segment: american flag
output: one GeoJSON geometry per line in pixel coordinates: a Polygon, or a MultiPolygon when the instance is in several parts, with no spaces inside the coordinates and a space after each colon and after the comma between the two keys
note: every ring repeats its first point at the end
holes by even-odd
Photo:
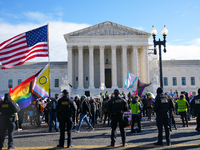
{"type": "Polygon", "coordinates": [[[5,41],[0,44],[0,61],[2,64],[2,69],[6,69],[11,68],[17,65],[21,65],[26,61],[32,59],[36,57],[48,57],[48,38],[47,29],[47,25],[46,25],[39,28],[20,34],[12,38],[5,41]]]}

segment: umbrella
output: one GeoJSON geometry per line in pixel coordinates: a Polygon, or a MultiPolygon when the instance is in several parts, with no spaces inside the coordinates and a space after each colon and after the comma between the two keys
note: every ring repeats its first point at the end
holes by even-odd
{"type": "Polygon", "coordinates": [[[146,92],[146,95],[150,96],[151,95],[154,100],[155,98],[154,94],[150,93],[152,92],[146,92]]]}

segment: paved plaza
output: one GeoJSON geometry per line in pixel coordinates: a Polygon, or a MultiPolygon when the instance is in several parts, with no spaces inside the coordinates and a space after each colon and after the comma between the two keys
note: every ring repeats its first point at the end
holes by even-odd
{"type": "MultiPolygon", "coordinates": [[[[96,127],[94,131],[89,131],[87,126],[84,122],[80,133],[72,132],[72,142],[74,146],[72,149],[93,149],[97,150],[104,149],[120,149],[118,150],[125,149],[144,149],[148,150],[153,149],[192,149],[192,150],[200,148],[200,133],[195,131],[196,126],[195,122],[195,118],[192,118],[189,122],[190,126],[188,129],[187,127],[183,128],[181,122],[180,116],[176,115],[175,117],[176,119],[178,130],[174,130],[174,128],[172,128],[171,136],[172,144],[171,146],[166,146],[165,135],[163,132],[163,140],[164,146],[154,146],[153,142],[156,142],[158,133],[157,128],[155,125],[155,117],[153,117],[153,121],[149,122],[146,117],[143,117],[142,122],[142,133],[130,133],[130,127],[126,127],[127,137],[127,141],[128,147],[122,147],[121,139],[119,129],[117,129],[117,133],[118,133],[115,147],[110,147],[110,139],[111,129],[109,126],[105,125],[99,123],[96,127]]],[[[55,147],[58,143],[59,139],[59,132],[48,132],[48,126],[43,123],[41,128],[37,128],[33,126],[28,125],[28,123],[24,123],[23,130],[19,132],[15,132],[14,139],[14,144],[18,150],[39,149],[49,150],[52,149],[59,149],[55,147]]],[[[8,148],[7,147],[7,138],[5,141],[4,149],[8,148]]],[[[66,148],[66,141],[64,150],[66,148]]]]}

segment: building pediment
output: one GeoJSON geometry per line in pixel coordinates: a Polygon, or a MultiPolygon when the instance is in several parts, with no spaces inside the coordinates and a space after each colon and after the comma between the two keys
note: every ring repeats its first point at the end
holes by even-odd
{"type": "Polygon", "coordinates": [[[107,21],[108,22],[105,22],[89,27],[73,32],[64,35],[65,37],[82,36],[109,36],[132,35],[143,35],[150,36],[150,33],[149,33],[132,28],[124,26],[111,22],[107,21]]]}

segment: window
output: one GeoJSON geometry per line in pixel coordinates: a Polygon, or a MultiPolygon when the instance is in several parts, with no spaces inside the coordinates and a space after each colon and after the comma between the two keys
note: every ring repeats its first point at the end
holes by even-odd
{"type": "Polygon", "coordinates": [[[164,77],[164,86],[167,86],[168,84],[168,82],[167,77],[164,77]]]}
{"type": "Polygon", "coordinates": [[[173,86],[176,86],[177,84],[177,78],[175,77],[173,77],[173,86]]]}
{"type": "Polygon", "coordinates": [[[195,85],[195,77],[191,77],[191,85],[195,85]]]}
{"type": "Polygon", "coordinates": [[[76,81],[78,81],[78,77],[76,77],[76,81]]]}
{"type": "Polygon", "coordinates": [[[182,77],[182,85],[186,85],[186,78],[184,77],[182,77]]]}
{"type": "Polygon", "coordinates": [[[21,82],[22,84],[22,79],[18,79],[18,86],[21,82]]]}
{"type": "Polygon", "coordinates": [[[86,81],[88,81],[88,77],[86,77],[86,81]]]}
{"type": "Polygon", "coordinates": [[[13,81],[14,80],[10,79],[8,81],[8,88],[12,88],[13,86],[13,81]]]}
{"type": "Polygon", "coordinates": [[[55,87],[59,87],[59,79],[55,79],[55,87]]]}

